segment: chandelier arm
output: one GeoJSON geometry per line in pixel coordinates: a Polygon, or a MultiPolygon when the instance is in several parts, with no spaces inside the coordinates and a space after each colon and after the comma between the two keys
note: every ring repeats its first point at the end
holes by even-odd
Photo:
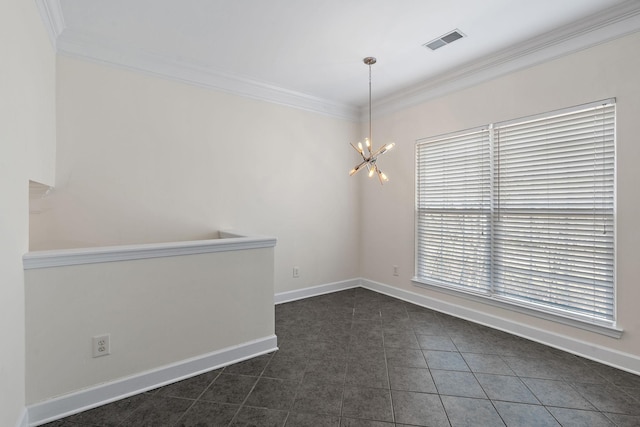
{"type": "Polygon", "coordinates": [[[355,150],[362,156],[363,160],[367,160],[362,151],[352,143],[349,144],[355,149],[353,150],[355,150]]]}
{"type": "Polygon", "coordinates": [[[372,157],[376,157],[380,155],[385,153],[387,151],[386,146],[382,146],[374,153],[373,153],[372,157]]]}
{"type": "Polygon", "coordinates": [[[364,166],[369,164],[369,162],[365,160],[359,164],[353,169],[351,174],[349,175],[353,175],[355,174],[364,166]]]}

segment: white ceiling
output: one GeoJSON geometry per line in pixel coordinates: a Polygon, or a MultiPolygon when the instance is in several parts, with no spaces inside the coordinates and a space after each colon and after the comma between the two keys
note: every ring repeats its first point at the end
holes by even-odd
{"type": "Polygon", "coordinates": [[[49,31],[60,53],[88,58],[228,91],[345,117],[357,115],[368,100],[368,70],[361,60],[366,56],[376,56],[379,62],[373,67],[373,104],[405,102],[423,92],[436,95],[454,84],[466,84],[538,62],[640,29],[640,1],[632,0],[229,0],[37,0],[49,31]],[[457,28],[467,36],[436,51],[427,50],[421,45],[457,28]]]}

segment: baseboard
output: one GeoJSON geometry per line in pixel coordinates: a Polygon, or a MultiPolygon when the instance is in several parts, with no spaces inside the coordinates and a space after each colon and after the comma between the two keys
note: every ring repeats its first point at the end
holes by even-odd
{"type": "Polygon", "coordinates": [[[297,290],[278,293],[274,294],[274,301],[276,305],[283,303],[290,302],[315,296],[336,292],[361,286],[361,279],[357,278],[343,281],[305,288],[297,290]]]}
{"type": "Polygon", "coordinates": [[[222,367],[277,350],[277,337],[273,335],[262,338],[182,361],[156,369],[118,380],[102,384],[83,390],[31,405],[27,408],[24,426],[20,423],[18,427],[27,427],[26,420],[29,426],[37,426],[83,411],[115,401],[222,367]]]}
{"type": "Polygon", "coordinates": [[[432,298],[384,284],[360,278],[361,287],[368,289],[421,306],[490,327],[496,329],[587,358],[594,361],[618,368],[640,376],[640,357],[627,353],[608,348],[556,333],[459,305],[432,298]]]}
{"type": "Polygon", "coordinates": [[[16,427],[28,427],[29,420],[28,415],[27,409],[25,407],[22,411],[21,415],[16,424],[16,427]]]}

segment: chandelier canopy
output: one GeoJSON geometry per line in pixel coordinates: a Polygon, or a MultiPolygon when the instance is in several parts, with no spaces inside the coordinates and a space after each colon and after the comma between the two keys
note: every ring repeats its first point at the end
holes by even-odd
{"type": "Polygon", "coordinates": [[[363,59],[364,63],[369,66],[369,137],[364,139],[364,143],[366,147],[366,154],[362,142],[358,142],[355,146],[352,142],[350,145],[359,153],[362,158],[362,162],[357,165],[350,171],[349,175],[352,176],[365,166],[368,171],[368,175],[371,179],[376,174],[381,184],[382,184],[389,179],[379,168],[377,164],[378,157],[395,146],[393,142],[386,144],[374,152],[372,148],[371,101],[371,66],[377,62],[376,58],[372,57],[367,57],[363,59]]]}

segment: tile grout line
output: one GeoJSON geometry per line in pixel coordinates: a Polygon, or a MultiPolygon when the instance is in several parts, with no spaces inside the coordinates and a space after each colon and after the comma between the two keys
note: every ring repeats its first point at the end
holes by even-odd
{"type": "Polygon", "coordinates": [[[382,323],[383,353],[384,354],[385,368],[387,375],[388,386],[391,408],[392,422],[395,424],[396,421],[395,408],[393,404],[393,395],[391,391],[391,383],[389,373],[389,366],[387,358],[387,350],[385,338],[384,325],[384,320],[382,316],[382,311],[380,311],[380,315],[382,323]]]}
{"type": "MultiPolygon", "coordinates": [[[[245,406],[245,404],[251,394],[262,377],[263,373],[275,354],[275,352],[272,352],[268,362],[264,366],[253,385],[239,406],[229,423],[228,426],[232,426],[235,421],[236,421],[238,416],[240,412],[245,406]]],[[[222,374],[224,372],[220,372],[218,376],[222,374]]],[[[236,375],[241,375],[240,373],[236,375]]]]}

